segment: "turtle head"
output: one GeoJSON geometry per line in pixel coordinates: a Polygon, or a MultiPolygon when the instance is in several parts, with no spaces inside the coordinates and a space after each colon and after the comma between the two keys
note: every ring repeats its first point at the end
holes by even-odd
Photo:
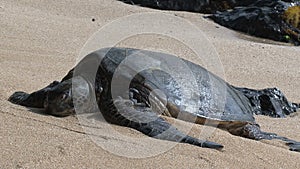
{"type": "Polygon", "coordinates": [[[57,116],[62,116],[60,117],[67,116],[73,114],[74,114],[74,109],[72,95],[72,81],[71,79],[62,82],[52,88],[48,91],[47,91],[45,100],[44,101],[44,107],[47,114],[49,114],[57,116]]]}
{"type": "MultiPolygon", "coordinates": [[[[85,113],[90,112],[94,110],[94,107],[97,107],[97,105],[93,105],[94,102],[91,102],[91,92],[94,92],[94,90],[91,90],[90,86],[87,80],[86,81],[83,77],[77,76],[76,76],[62,82],[52,88],[48,91],[47,92],[46,97],[44,101],[44,107],[46,111],[47,114],[49,114],[57,116],[67,116],[73,114],[75,114],[75,110],[76,108],[76,113],[85,113]]],[[[98,88],[101,88],[97,91],[101,92],[103,88],[99,86],[98,88]]]]}

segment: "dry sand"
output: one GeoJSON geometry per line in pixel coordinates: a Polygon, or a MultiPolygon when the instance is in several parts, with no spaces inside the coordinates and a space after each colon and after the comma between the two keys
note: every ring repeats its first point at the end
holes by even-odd
{"type": "MultiPolygon", "coordinates": [[[[140,159],[135,159],[119,156],[105,150],[93,142],[88,135],[84,133],[76,117],[58,118],[34,113],[22,107],[10,103],[6,100],[14,91],[19,90],[31,92],[45,86],[51,82],[62,78],[75,63],[81,48],[92,34],[106,24],[120,17],[135,13],[157,11],[150,9],[127,5],[114,0],[90,0],[86,1],[72,0],[20,0],[8,1],[0,0],[0,35],[1,39],[0,44],[0,118],[0,143],[1,149],[0,168],[300,168],[300,153],[292,152],[280,141],[255,141],[234,136],[224,131],[217,129],[208,139],[222,144],[226,147],[221,151],[200,148],[185,144],[178,144],[170,150],[156,156],[140,159]]],[[[162,11],[189,20],[204,32],[219,54],[222,63],[224,68],[227,81],[234,85],[254,88],[277,87],[281,89],[291,101],[300,102],[300,64],[299,47],[269,44],[251,41],[248,37],[222,27],[202,17],[203,15],[184,12],[178,12],[162,11]]],[[[109,143],[117,148],[122,146],[125,150],[132,151],[141,150],[142,155],[147,155],[148,152],[162,149],[170,144],[170,142],[153,139],[149,139],[142,142],[119,138],[111,132],[102,129],[98,136],[105,143],[109,143]]],[[[294,116],[283,119],[274,119],[267,117],[255,117],[263,130],[277,133],[300,141],[300,117],[298,112],[294,116]]],[[[159,40],[147,35],[136,40],[130,41],[124,45],[135,47],[140,45],[146,47],[151,44],[155,47],[168,48],[171,43],[167,40],[159,40]]],[[[114,126],[117,131],[133,137],[145,137],[138,132],[124,127],[114,126]]],[[[194,125],[190,134],[198,137],[201,131],[202,126],[194,125]]],[[[179,45],[174,52],[184,53],[184,48],[179,45]]],[[[199,60],[186,56],[186,58],[198,63],[199,60]]],[[[188,123],[181,123],[186,126],[193,126],[188,123]]],[[[104,123],[99,121],[100,126],[104,123]]]]}

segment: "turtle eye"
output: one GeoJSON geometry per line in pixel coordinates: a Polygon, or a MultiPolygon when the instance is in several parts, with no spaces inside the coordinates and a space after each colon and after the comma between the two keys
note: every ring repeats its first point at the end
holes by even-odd
{"type": "Polygon", "coordinates": [[[62,94],[60,97],[61,100],[65,100],[67,98],[67,94],[62,94]]]}

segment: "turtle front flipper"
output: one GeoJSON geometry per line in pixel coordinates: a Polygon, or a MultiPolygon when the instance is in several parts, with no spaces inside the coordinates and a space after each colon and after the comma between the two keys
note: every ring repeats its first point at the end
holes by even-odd
{"type": "Polygon", "coordinates": [[[129,100],[125,100],[121,98],[119,98],[114,101],[114,103],[106,104],[106,106],[99,106],[103,108],[101,111],[107,121],[111,123],[128,127],[133,128],[151,137],[159,139],[191,144],[196,146],[208,148],[219,149],[223,148],[223,146],[219,144],[212,142],[201,140],[187,135],[181,132],[176,128],[159,116],[148,107],[140,106],[136,106],[133,102],[129,100]]]}
{"type": "Polygon", "coordinates": [[[300,152],[300,142],[295,142],[297,143],[290,143],[292,144],[287,143],[289,146],[291,151],[293,151],[300,152]]]}
{"type": "Polygon", "coordinates": [[[30,94],[20,91],[14,93],[8,98],[8,102],[9,101],[12,103],[24,106],[34,108],[44,108],[44,99],[45,101],[47,91],[58,84],[60,82],[55,81],[53,82],[44,88],[30,94]]]}

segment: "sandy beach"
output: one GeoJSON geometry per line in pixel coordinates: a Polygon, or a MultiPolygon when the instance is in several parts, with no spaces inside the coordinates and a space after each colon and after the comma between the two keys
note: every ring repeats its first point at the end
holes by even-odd
{"type": "MultiPolygon", "coordinates": [[[[172,148],[157,155],[145,158],[132,158],[121,156],[104,149],[93,141],[84,130],[75,116],[61,118],[35,113],[23,107],[12,104],[6,100],[13,92],[18,91],[32,92],[45,86],[55,80],[60,80],[75,64],[81,50],[85,43],[93,34],[104,26],[124,16],[146,12],[158,12],[181,18],[190,22],[202,31],[217,53],[224,70],[224,77],[230,84],[257,89],[271,87],[277,87],[282,90],[290,101],[300,103],[300,48],[275,42],[266,41],[241,34],[218,25],[199,14],[186,12],[162,11],[128,5],[115,0],[90,0],[86,1],[68,0],[28,0],[8,1],[0,0],[0,38],[0,106],[0,145],[1,149],[0,168],[147,168],[299,168],[300,153],[289,151],[287,146],[282,142],[274,140],[270,141],[257,141],[234,136],[227,132],[217,129],[208,137],[208,141],[213,141],[224,145],[224,149],[220,151],[201,148],[186,144],[177,144],[172,148]]],[[[141,153],[146,156],[150,152],[162,149],[168,146],[171,142],[154,139],[147,139],[143,142],[121,138],[106,130],[101,128],[104,122],[99,121],[100,131],[98,135],[103,143],[117,148],[121,147],[128,151],[141,153]]],[[[175,54],[201,65],[201,61],[191,55],[182,44],[173,42],[169,39],[162,39],[147,35],[142,35],[124,41],[117,45],[122,46],[167,49],[175,54]]],[[[255,116],[263,131],[272,132],[300,141],[300,111],[289,117],[282,119],[276,119],[263,116],[255,116]]],[[[146,136],[132,129],[118,126],[112,126],[116,131],[137,138],[146,136]]],[[[179,125],[191,127],[190,135],[199,137],[204,127],[181,121],[179,125]]],[[[162,31],[169,28],[161,27],[162,31]]]]}

